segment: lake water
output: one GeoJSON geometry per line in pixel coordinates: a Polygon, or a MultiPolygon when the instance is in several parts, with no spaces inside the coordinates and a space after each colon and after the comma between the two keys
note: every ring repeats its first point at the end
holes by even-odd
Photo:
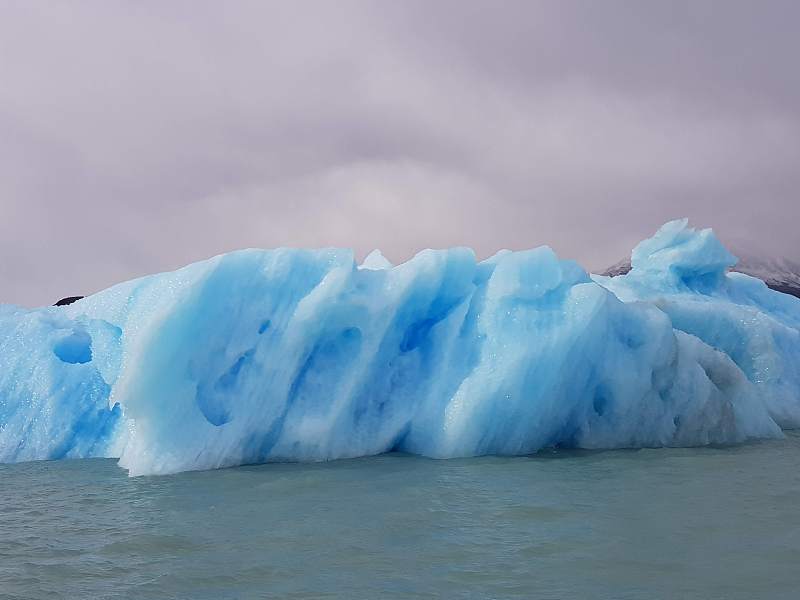
{"type": "Polygon", "coordinates": [[[529,457],[437,461],[399,455],[317,464],[266,465],[162,477],[129,478],[112,460],[86,460],[0,465],[0,598],[75,598],[198,599],[247,598],[548,598],[737,599],[800,598],[800,434],[788,433],[786,439],[727,448],[558,452],[529,457]]]}

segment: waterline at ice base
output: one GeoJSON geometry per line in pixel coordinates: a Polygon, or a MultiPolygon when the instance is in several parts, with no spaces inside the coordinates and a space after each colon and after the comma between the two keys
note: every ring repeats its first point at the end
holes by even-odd
{"type": "Polygon", "coordinates": [[[131,475],[161,474],[273,461],[317,461],[398,451],[438,458],[529,454],[548,447],[611,448],[727,444],[782,435],[781,428],[800,427],[800,299],[769,289],[761,280],[728,270],[736,261],[709,229],[695,230],[684,220],[670,222],[632,251],[631,272],[616,277],[590,276],[575,262],[559,259],[547,246],[520,252],[503,251],[481,262],[470,249],[428,250],[395,267],[376,251],[359,266],[350,250],[244,250],[118,285],[67,306],[31,309],[0,305],[0,462],[83,457],[117,457],[131,475]]]}

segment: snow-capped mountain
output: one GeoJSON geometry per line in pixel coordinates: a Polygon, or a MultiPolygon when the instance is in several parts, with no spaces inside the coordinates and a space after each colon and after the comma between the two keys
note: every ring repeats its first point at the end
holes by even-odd
{"type": "MultiPolygon", "coordinates": [[[[762,279],[771,289],[792,295],[800,298],[800,263],[784,258],[773,258],[769,259],[744,255],[744,254],[733,252],[740,260],[732,270],[762,279]]],[[[626,258],[609,267],[600,274],[613,277],[623,275],[630,271],[631,267],[630,259],[626,258]]]]}
{"type": "Polygon", "coordinates": [[[733,270],[762,279],[772,289],[800,297],[800,263],[783,258],[768,259],[746,256],[740,256],[739,262],[733,270]]]}

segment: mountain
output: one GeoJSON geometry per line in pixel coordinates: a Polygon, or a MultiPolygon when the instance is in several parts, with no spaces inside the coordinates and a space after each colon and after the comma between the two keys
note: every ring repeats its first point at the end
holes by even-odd
{"type": "MultiPolygon", "coordinates": [[[[738,254],[739,261],[731,271],[740,272],[763,280],[771,289],[800,298],[800,263],[784,258],[774,258],[768,259],[738,254]]],[[[605,270],[600,274],[612,277],[627,274],[631,269],[630,258],[619,261],[605,270]]]]}
{"type": "Polygon", "coordinates": [[[734,270],[763,280],[771,288],[778,291],[800,297],[800,263],[783,258],[773,259],[766,259],[746,256],[740,258],[740,262],[736,266],[734,270]]]}
{"type": "Polygon", "coordinates": [[[83,296],[70,296],[61,299],[52,306],[66,306],[71,304],[85,297],[83,296]]]}

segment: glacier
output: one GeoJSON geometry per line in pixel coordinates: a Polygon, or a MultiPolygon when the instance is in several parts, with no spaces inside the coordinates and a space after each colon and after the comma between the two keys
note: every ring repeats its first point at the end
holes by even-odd
{"type": "Polygon", "coordinates": [[[254,249],[232,252],[170,272],[122,283],[63,307],[30,309],[0,304],[0,462],[85,457],[115,457],[131,475],[160,474],[274,461],[317,461],[398,451],[438,458],[530,454],[547,447],[612,448],[725,444],[781,436],[781,430],[800,426],[800,299],[773,291],[758,279],[728,270],[736,261],[710,229],[696,230],[681,220],[670,222],[633,250],[630,273],[614,277],[590,275],[573,261],[559,259],[548,246],[520,252],[503,251],[481,262],[470,249],[426,250],[395,267],[377,250],[359,265],[349,249],[254,249]]]}

